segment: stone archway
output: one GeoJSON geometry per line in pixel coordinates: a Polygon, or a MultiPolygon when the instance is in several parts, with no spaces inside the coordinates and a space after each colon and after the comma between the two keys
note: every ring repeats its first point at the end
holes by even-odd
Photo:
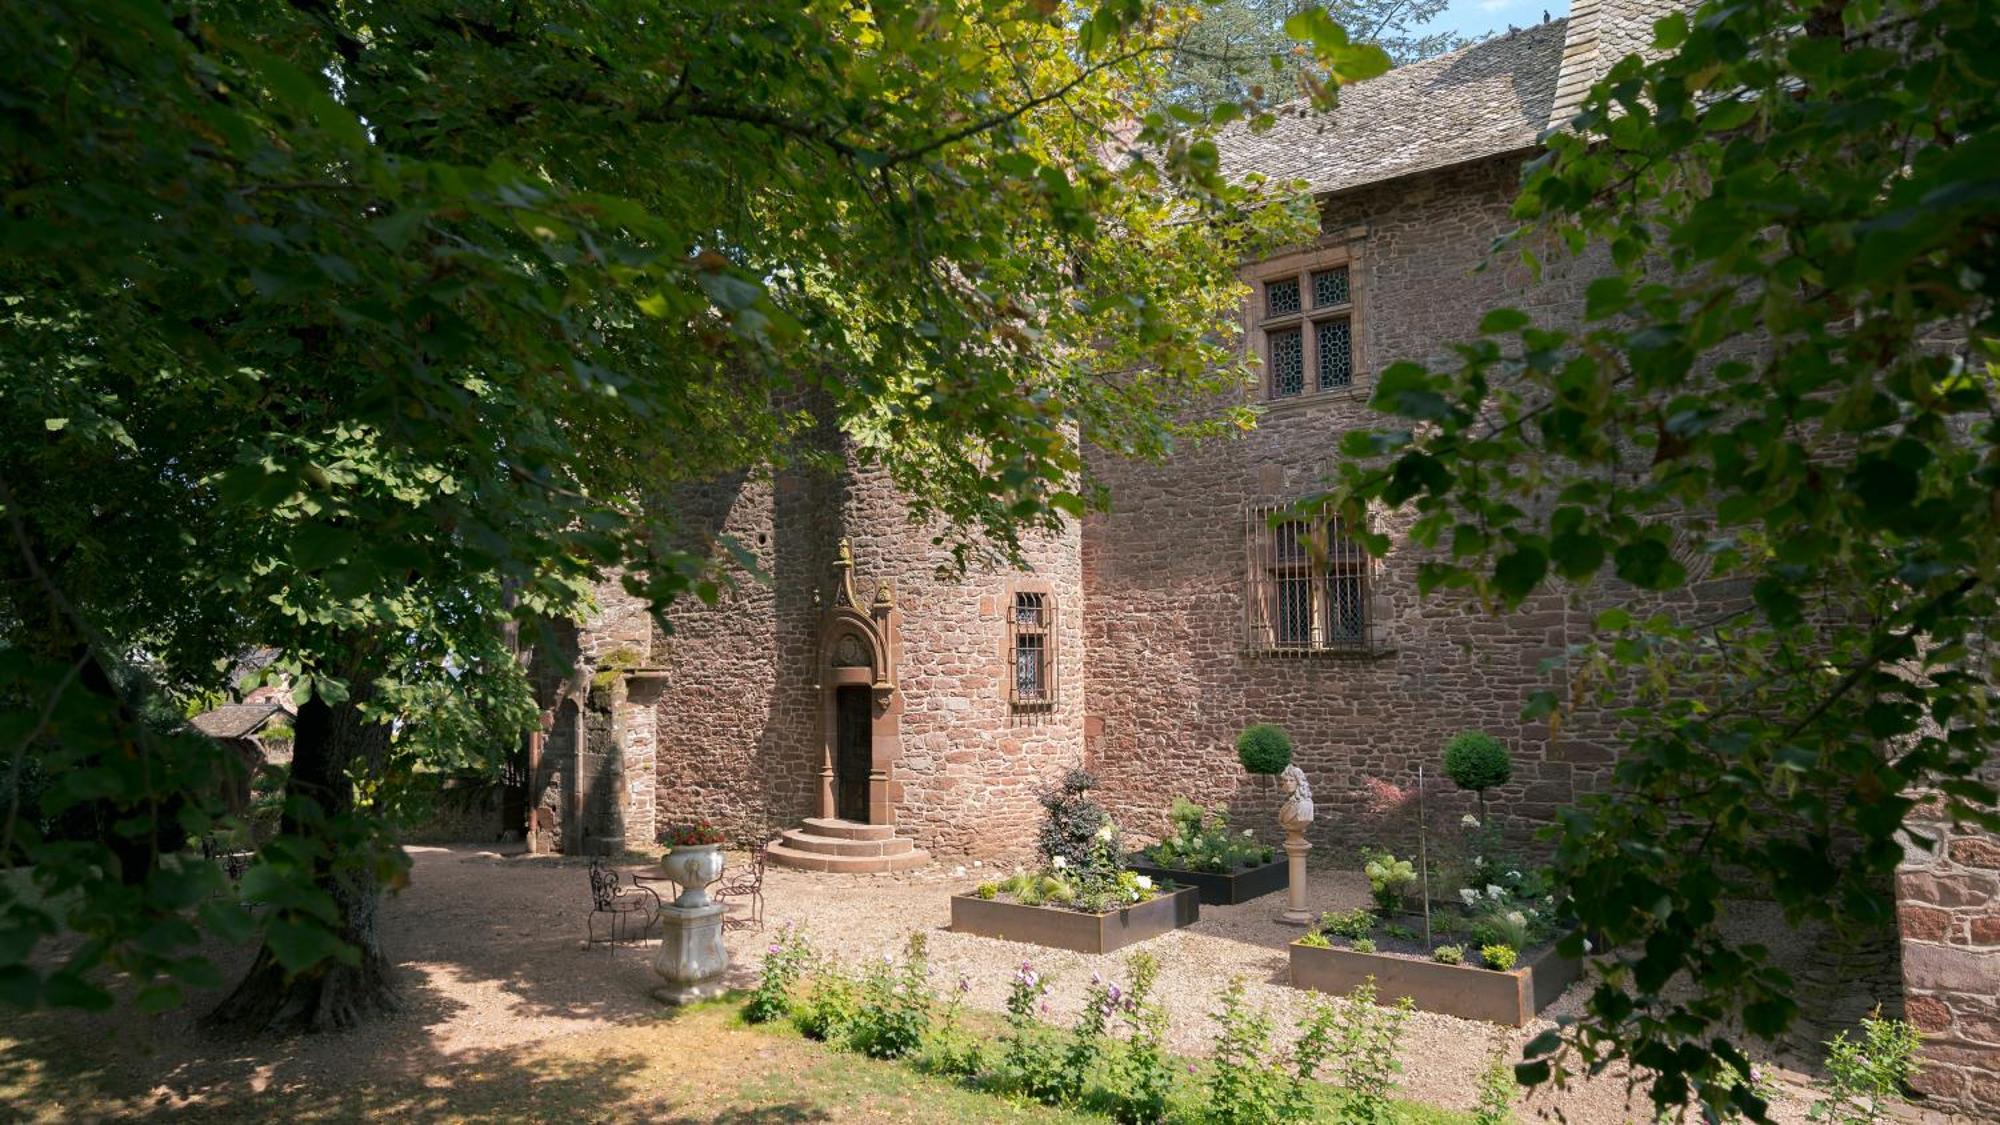
{"type": "Polygon", "coordinates": [[[843,539],[835,562],[836,578],[831,599],[822,607],[817,682],[821,705],[821,763],[817,811],[820,818],[893,826],[900,793],[892,772],[901,752],[899,727],[902,703],[895,681],[895,658],[900,640],[900,611],[896,605],[893,579],[878,582],[873,599],[864,603],[856,593],[851,546],[843,539]]]}

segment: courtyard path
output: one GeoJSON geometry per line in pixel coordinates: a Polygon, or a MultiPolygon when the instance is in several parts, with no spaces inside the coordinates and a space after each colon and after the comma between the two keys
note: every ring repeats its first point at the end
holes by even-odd
{"type": "MultiPolygon", "coordinates": [[[[521,1052],[575,1040],[602,1055],[619,1030],[657,1022],[648,948],[582,948],[589,903],[585,864],[575,859],[508,857],[476,847],[413,847],[412,884],[383,911],[384,946],[403,974],[406,1009],[395,1017],[351,1033],[280,1041],[220,1042],[197,1032],[193,1021],[215,998],[164,1015],[37,1013],[0,1033],[23,1041],[0,1049],[0,1087],[63,1051],[78,1083],[127,1092],[126,1109],[171,1112],[211,1105],[300,1104],[356,1084],[504,1067],[521,1052]]],[[[816,947],[853,962],[898,951],[912,929],[928,933],[935,985],[942,991],[968,976],[975,1006],[1001,1011],[1009,975],[1024,959],[1055,978],[1051,1019],[1068,1020],[1092,972],[1123,976],[1122,955],[1096,957],[948,932],[949,895],[994,873],[941,866],[899,876],[837,876],[772,869],[766,879],[767,921],[802,927],[816,947]]],[[[1162,964],[1162,985],[1178,1049],[1200,1054],[1213,1030],[1208,1015],[1230,977],[1244,977],[1253,1002],[1271,1009],[1284,1029],[1305,1012],[1311,996],[1285,985],[1285,943],[1297,933],[1274,922],[1281,895],[1243,906],[1205,909],[1198,925],[1145,944],[1162,964]]],[[[1435,1104],[1469,1108],[1477,1075],[1498,1045],[1513,1052],[1546,1023],[1518,1032],[1419,1012],[1408,1026],[1403,1053],[1405,1095],[1435,1104]]],[[[1610,1124],[1648,1119],[1617,1077],[1605,1077],[1528,1103],[1525,1116],[1558,1111],[1570,1122],[1610,1124]]],[[[1316,910],[1365,905],[1366,885],[1357,873],[1316,873],[1309,898],[1316,910]]],[[[733,984],[749,984],[772,931],[730,933],[733,984]]],[[[1803,1076],[1773,1069],[1783,1091],[1780,1120],[1804,1120],[1803,1076]]],[[[557,1084],[597,1083],[614,1102],[621,1069],[607,1058],[601,1068],[548,1079],[557,1084]]],[[[245,950],[214,951],[228,977],[248,960],[245,950]]],[[[1578,985],[1548,1014],[1559,1015],[1581,1002],[1578,985]]]]}

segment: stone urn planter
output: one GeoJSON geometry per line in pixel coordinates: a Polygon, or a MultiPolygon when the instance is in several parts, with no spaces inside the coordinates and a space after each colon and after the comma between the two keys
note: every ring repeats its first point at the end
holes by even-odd
{"type": "Polygon", "coordinates": [[[713,904],[706,888],[719,880],[724,869],[723,844],[676,845],[660,860],[665,876],[683,889],[672,905],[684,908],[706,907],[713,904]]]}

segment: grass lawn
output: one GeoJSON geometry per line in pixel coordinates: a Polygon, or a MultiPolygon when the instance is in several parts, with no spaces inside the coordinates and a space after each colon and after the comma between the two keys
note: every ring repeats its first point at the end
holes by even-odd
{"type": "MultiPolygon", "coordinates": [[[[49,1122],[108,1117],[124,1119],[194,1116],[209,1120],[349,1121],[362,1118],[434,1121],[602,1121],[640,1118],[668,1123],[893,1122],[1048,1122],[1109,1120],[1097,1113],[1049,1109],[922,1073],[907,1063],[879,1062],[804,1039],[787,1025],[753,1028],[742,1023],[734,999],[700,1005],[651,1021],[550,1039],[531,1047],[410,1073],[315,1079],[308,1072],[228,1085],[227,1089],[176,1090],[170,1076],[152,1088],[78,1042],[0,1037],[0,1102],[9,1120],[49,1122]]],[[[1403,1118],[1410,1125],[1445,1125],[1465,1121],[1464,1115],[1406,1103],[1403,1118]]]]}

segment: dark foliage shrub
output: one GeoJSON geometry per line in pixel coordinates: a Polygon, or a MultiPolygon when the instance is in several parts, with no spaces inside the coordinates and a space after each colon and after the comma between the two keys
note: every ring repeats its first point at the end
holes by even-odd
{"type": "Polygon", "coordinates": [[[1087,771],[1079,769],[1068,772],[1058,787],[1039,798],[1046,813],[1038,838],[1038,849],[1044,865],[1081,878],[1115,878],[1117,874],[1115,828],[1105,810],[1086,795],[1096,786],[1096,779],[1087,771]],[[1108,841],[1099,837],[1108,827],[1115,836],[1108,841]]]}

